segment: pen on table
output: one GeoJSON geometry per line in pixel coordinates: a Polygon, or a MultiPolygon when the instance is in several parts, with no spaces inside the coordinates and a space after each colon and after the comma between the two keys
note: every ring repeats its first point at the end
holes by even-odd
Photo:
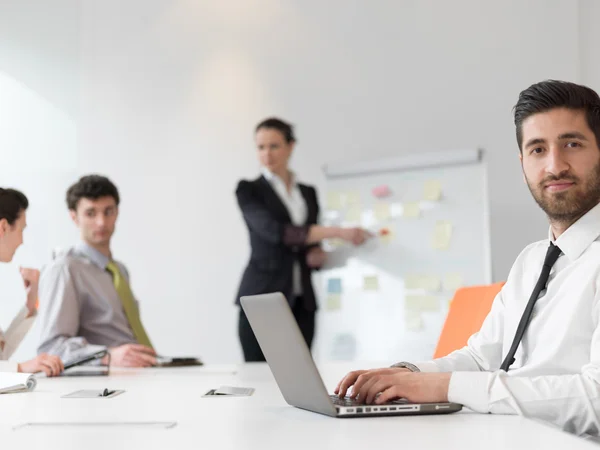
{"type": "Polygon", "coordinates": [[[104,389],[104,391],[98,396],[104,397],[108,396],[116,392],[115,390],[109,391],[108,389],[104,389]]]}

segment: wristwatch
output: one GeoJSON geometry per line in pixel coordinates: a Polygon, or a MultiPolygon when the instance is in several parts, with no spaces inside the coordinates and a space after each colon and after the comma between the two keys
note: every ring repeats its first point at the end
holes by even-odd
{"type": "Polygon", "coordinates": [[[407,362],[399,362],[393,365],[390,367],[395,368],[406,368],[412,372],[420,372],[420,369],[415,365],[411,363],[407,362]]]}

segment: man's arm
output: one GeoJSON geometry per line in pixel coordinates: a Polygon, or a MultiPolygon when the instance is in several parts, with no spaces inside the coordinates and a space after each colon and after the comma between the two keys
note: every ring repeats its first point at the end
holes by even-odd
{"type": "Polygon", "coordinates": [[[80,303],[69,267],[66,262],[55,262],[42,272],[39,289],[40,304],[39,319],[41,323],[41,342],[38,348],[38,353],[47,353],[60,356],[63,361],[69,361],[82,355],[104,349],[105,347],[88,344],[85,338],[77,336],[79,331],[80,303]]]}

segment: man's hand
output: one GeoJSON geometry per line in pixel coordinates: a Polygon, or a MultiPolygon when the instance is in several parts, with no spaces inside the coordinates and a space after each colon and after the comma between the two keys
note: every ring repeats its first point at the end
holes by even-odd
{"type": "Polygon", "coordinates": [[[115,366],[124,367],[150,367],[156,365],[156,353],[152,348],[138,344],[125,344],[120,346],[109,349],[110,357],[110,364],[115,366]]]}
{"type": "Polygon", "coordinates": [[[28,268],[20,268],[20,273],[24,283],[26,290],[27,294],[26,307],[28,311],[27,317],[31,316],[35,313],[37,309],[39,280],[40,276],[40,271],[36,269],[28,268]]]}
{"type": "Polygon", "coordinates": [[[337,386],[335,392],[341,397],[345,396],[348,388],[353,385],[351,397],[368,404],[374,403],[381,404],[399,398],[405,398],[412,402],[448,402],[448,390],[451,373],[414,373],[405,368],[387,368],[364,371],[355,371],[348,374],[337,386]]]}
{"type": "Polygon", "coordinates": [[[306,255],[306,262],[309,268],[318,268],[322,267],[326,260],[327,256],[326,252],[323,251],[321,247],[313,247],[309,249],[306,255]]]}
{"type": "Polygon", "coordinates": [[[18,364],[18,372],[25,373],[29,373],[44,372],[49,377],[58,376],[64,370],[64,366],[61,360],[58,356],[45,354],[41,354],[29,361],[18,364]]]}

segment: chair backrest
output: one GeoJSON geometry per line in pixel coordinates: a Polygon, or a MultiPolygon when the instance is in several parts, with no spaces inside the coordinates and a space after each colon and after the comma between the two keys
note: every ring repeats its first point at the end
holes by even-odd
{"type": "Polygon", "coordinates": [[[450,304],[448,314],[446,319],[433,358],[439,358],[447,355],[452,352],[465,346],[470,336],[479,331],[483,323],[491,308],[494,299],[504,284],[504,282],[500,282],[489,285],[469,287],[461,288],[457,290],[450,304]]]}

